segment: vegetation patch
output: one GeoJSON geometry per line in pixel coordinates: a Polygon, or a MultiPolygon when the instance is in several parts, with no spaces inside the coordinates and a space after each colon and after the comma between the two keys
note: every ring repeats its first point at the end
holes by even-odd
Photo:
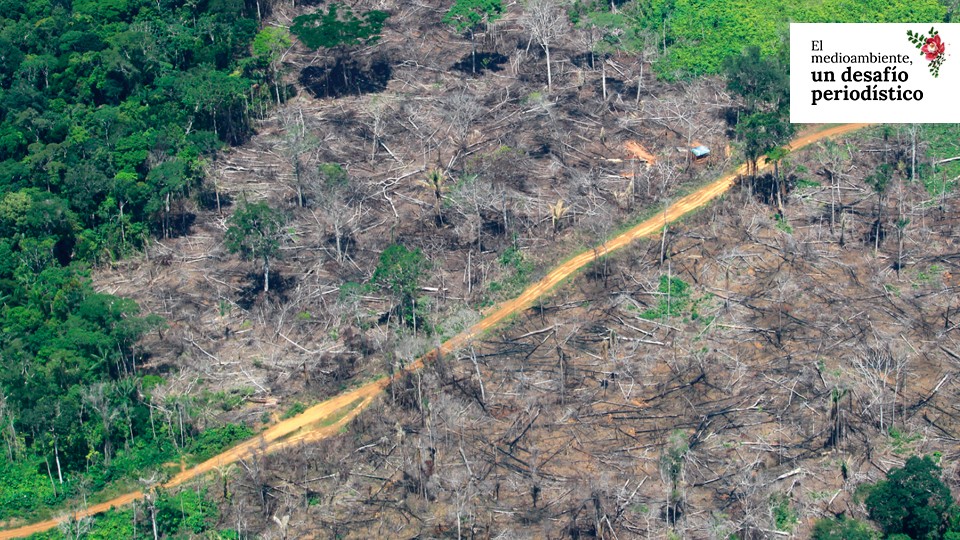
{"type": "Polygon", "coordinates": [[[640,314],[641,318],[652,320],[668,319],[672,317],[683,316],[691,305],[691,293],[689,284],[677,277],[661,276],[658,291],[659,295],[656,307],[645,311],[640,314]]]}
{"type": "Polygon", "coordinates": [[[288,419],[303,413],[307,410],[307,406],[300,402],[294,402],[287,408],[281,416],[281,419],[288,419]]]}
{"type": "Polygon", "coordinates": [[[873,0],[852,3],[841,0],[776,0],[768,2],[709,0],[657,0],[636,7],[636,16],[652,34],[660,37],[667,50],[666,56],[653,65],[661,76],[671,79],[719,73],[726,58],[737,55],[748,46],[758,46],[764,55],[784,54],[785,49],[787,22],[808,22],[841,23],[938,21],[943,20],[946,10],[942,4],[934,0],[907,1],[901,0],[893,1],[873,0]]]}
{"type": "Polygon", "coordinates": [[[960,160],[940,161],[960,156],[960,137],[958,137],[958,126],[954,124],[928,124],[915,126],[921,132],[917,135],[927,143],[927,154],[930,160],[937,164],[931,169],[928,160],[921,160],[918,165],[918,175],[929,193],[933,196],[941,197],[946,193],[954,190],[960,177],[960,160]]]}
{"type": "Polygon", "coordinates": [[[492,305],[499,299],[515,297],[529,285],[533,268],[533,264],[514,243],[507,248],[503,252],[498,259],[498,263],[506,275],[500,279],[490,282],[487,288],[487,293],[481,302],[480,307],[492,305]]]}
{"type": "Polygon", "coordinates": [[[852,518],[843,516],[838,518],[833,518],[821,519],[816,522],[811,535],[811,540],[875,540],[877,536],[876,532],[867,524],[852,518]]]}
{"type": "Polygon", "coordinates": [[[799,522],[799,517],[792,505],[789,497],[782,494],[776,494],[771,497],[770,503],[775,528],[779,531],[790,532],[799,522]]]}
{"type": "Polygon", "coordinates": [[[209,499],[205,488],[195,489],[184,489],[174,493],[164,490],[158,490],[150,495],[146,501],[138,506],[136,512],[132,509],[114,509],[90,518],[69,519],[61,524],[59,528],[30,536],[30,540],[56,540],[78,538],[94,540],[109,540],[121,538],[155,537],[166,538],[238,538],[227,531],[216,531],[220,513],[215,503],[209,499]]]}
{"type": "Polygon", "coordinates": [[[430,268],[430,264],[419,249],[411,250],[400,244],[392,244],[381,253],[378,264],[374,271],[371,281],[371,286],[377,285],[388,291],[393,295],[395,302],[392,312],[397,314],[401,323],[414,329],[420,329],[428,333],[431,331],[425,315],[423,301],[418,305],[420,282],[426,271],[430,268]]]}
{"type": "Polygon", "coordinates": [[[198,461],[206,460],[220,453],[234,444],[254,436],[254,431],[246,425],[229,423],[222,426],[212,428],[202,431],[196,438],[190,447],[190,453],[192,458],[198,461]]]}

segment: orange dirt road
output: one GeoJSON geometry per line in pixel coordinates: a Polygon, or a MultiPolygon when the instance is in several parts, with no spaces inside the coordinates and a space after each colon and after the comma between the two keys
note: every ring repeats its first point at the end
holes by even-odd
{"type": "MultiPolygon", "coordinates": [[[[580,253],[557,267],[514,299],[501,303],[488,312],[481,321],[445,342],[435,350],[406,367],[406,371],[418,369],[437,354],[448,354],[461,348],[475,338],[512,316],[528,308],[566,279],[599,257],[623,248],[633,241],[662,231],[664,224],[675,221],[684,215],[705,205],[730,189],[738,176],[746,173],[746,166],[742,165],[733,173],[725,176],[678,200],[663,212],[627,230],[595,249],[580,253]]],[[[196,477],[225,467],[259,451],[270,452],[294,445],[318,441],[334,435],[369,405],[390,384],[391,378],[384,377],[315,405],[299,415],[275,424],[257,436],[189,469],[182,471],[160,486],[164,488],[176,487],[196,477]]],[[[144,492],[135,491],[71,514],[9,530],[0,531],[0,540],[19,538],[54,528],[64,519],[89,517],[143,499],[144,492]]],[[[801,135],[789,144],[789,149],[796,150],[822,139],[848,133],[866,127],[871,124],[845,124],[801,135]]],[[[768,165],[762,158],[757,166],[763,168],[768,165]]],[[[392,377],[400,377],[402,371],[392,377]]]]}

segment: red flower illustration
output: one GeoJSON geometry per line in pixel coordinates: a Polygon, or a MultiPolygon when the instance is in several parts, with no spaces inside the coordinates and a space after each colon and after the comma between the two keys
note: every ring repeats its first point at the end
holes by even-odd
{"type": "Polygon", "coordinates": [[[921,50],[925,55],[926,60],[933,61],[944,53],[944,46],[939,35],[935,35],[926,39],[925,43],[921,48],[921,50]]]}
{"type": "Polygon", "coordinates": [[[941,39],[938,32],[934,27],[930,27],[929,32],[925,33],[907,30],[908,41],[923,55],[928,62],[928,70],[936,79],[939,75],[939,70],[946,59],[945,50],[945,44],[941,39]]]}

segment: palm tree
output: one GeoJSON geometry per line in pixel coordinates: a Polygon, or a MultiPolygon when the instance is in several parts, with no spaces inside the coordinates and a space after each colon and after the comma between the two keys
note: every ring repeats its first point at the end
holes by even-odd
{"type": "Polygon", "coordinates": [[[442,202],[447,183],[449,178],[447,174],[443,169],[437,168],[432,168],[427,173],[425,179],[419,180],[418,184],[432,191],[435,199],[434,203],[437,223],[438,228],[443,223],[442,210],[442,202]]]}
{"type": "Polygon", "coordinates": [[[237,466],[231,463],[232,464],[220,465],[215,467],[215,470],[219,476],[222,482],[222,496],[224,500],[230,500],[231,496],[228,487],[228,481],[236,470],[237,466]]]}
{"type": "Polygon", "coordinates": [[[558,232],[560,220],[566,215],[569,210],[569,206],[565,206],[563,199],[558,199],[556,205],[549,206],[551,213],[551,217],[554,235],[558,232]]]}

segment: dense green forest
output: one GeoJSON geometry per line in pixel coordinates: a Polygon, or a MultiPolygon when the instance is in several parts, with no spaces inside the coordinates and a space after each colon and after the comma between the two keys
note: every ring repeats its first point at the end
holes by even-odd
{"type": "Polygon", "coordinates": [[[206,489],[182,490],[175,494],[160,490],[141,503],[145,509],[139,520],[131,508],[113,510],[100,515],[95,519],[72,520],[66,521],[57,529],[31,536],[31,540],[57,540],[65,538],[85,538],[91,540],[104,540],[145,537],[155,534],[159,537],[188,538],[203,534],[203,538],[237,539],[241,536],[234,531],[216,529],[219,513],[216,504],[208,499],[206,489]]]}
{"type": "Polygon", "coordinates": [[[222,145],[241,142],[251,134],[251,116],[284,95],[270,79],[276,75],[274,31],[259,32],[262,4],[240,0],[0,0],[0,449],[0,521],[101,487],[106,483],[188,451],[198,452],[248,434],[248,430],[226,429],[201,442],[193,436],[188,414],[193,402],[160,403],[151,397],[162,379],[139,371],[142,353],[134,345],[145,332],[163,329],[163,320],[143,315],[134,301],[94,292],[87,268],[140,250],[149,238],[183,234],[192,220],[185,201],[208,202],[202,181],[207,162],[222,145]]]}
{"type": "Polygon", "coordinates": [[[726,57],[738,54],[747,46],[757,46],[765,56],[785,53],[784,44],[788,37],[787,22],[886,23],[944,20],[947,10],[938,0],[898,1],[871,0],[867,1],[832,0],[775,0],[764,2],[748,0],[652,0],[652,2],[631,4],[631,16],[648,31],[650,42],[655,43],[664,54],[654,66],[662,77],[673,78],[719,73],[726,57]]]}
{"type": "MultiPolygon", "coordinates": [[[[908,457],[903,467],[894,467],[887,474],[886,479],[872,484],[862,484],[858,489],[858,498],[863,498],[871,519],[884,533],[883,538],[890,540],[924,539],[929,540],[960,540],[960,509],[956,504],[949,489],[941,479],[940,455],[908,457]]],[[[880,538],[879,534],[865,523],[842,515],[838,517],[818,520],[812,531],[812,540],[872,540],[880,538]]]]}

